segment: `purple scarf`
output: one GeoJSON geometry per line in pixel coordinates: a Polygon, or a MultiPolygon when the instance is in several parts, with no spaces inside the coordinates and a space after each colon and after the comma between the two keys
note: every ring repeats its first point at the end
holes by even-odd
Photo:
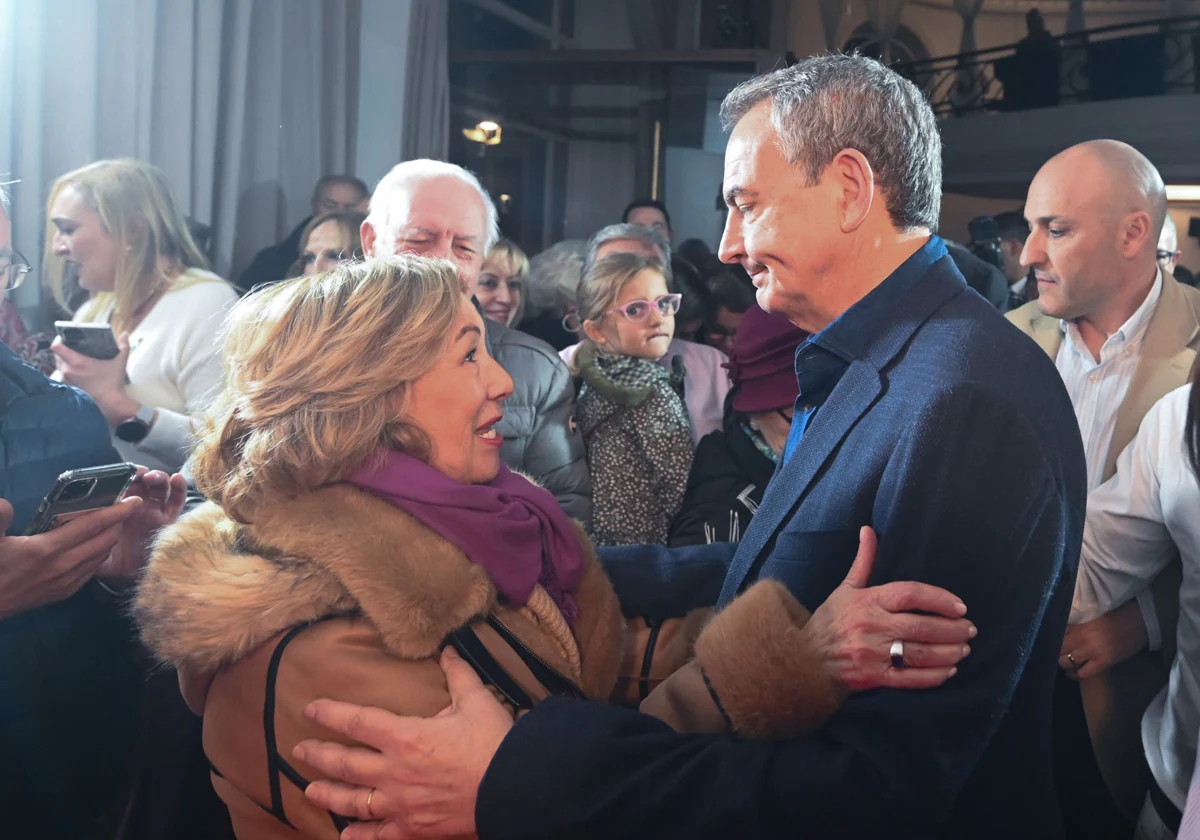
{"type": "Polygon", "coordinates": [[[571,624],[578,612],[575,595],[583,575],[585,555],[574,525],[552,494],[501,465],[500,474],[487,485],[463,485],[416,458],[390,450],[370,460],[346,481],[402,509],[459,548],[471,562],[484,568],[499,593],[509,604],[525,606],[536,584],[542,585],[571,624]]]}

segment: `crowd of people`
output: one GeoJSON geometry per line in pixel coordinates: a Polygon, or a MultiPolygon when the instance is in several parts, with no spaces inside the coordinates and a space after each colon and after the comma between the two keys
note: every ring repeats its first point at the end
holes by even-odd
{"type": "MultiPolygon", "coordinates": [[[[372,189],[348,174],[320,178],[308,217],[231,282],[212,273],[161,171],[138,160],[103,160],[61,176],[50,191],[42,280],[70,321],[111,326],[117,355],[102,360],[6,321],[0,356],[0,524],[0,741],[15,759],[0,794],[13,838],[662,837],[1186,837],[1200,723],[1200,293],[1188,283],[1160,174],[1134,147],[1103,139],[1065,149],[1039,169],[1021,209],[988,219],[990,251],[940,238],[941,146],[935,116],[917,88],[873,60],[823,55],[743,83],[726,97],[725,231],[716,253],[698,239],[675,244],[667,206],[638,199],[587,241],[563,241],[532,257],[507,238],[489,193],[472,173],[447,161],[401,161],[372,189]],[[140,467],[123,501],[24,537],[34,511],[60,472],[125,461],[140,467]]],[[[12,246],[6,196],[0,206],[0,277],[11,291],[30,273],[12,246]]]]}

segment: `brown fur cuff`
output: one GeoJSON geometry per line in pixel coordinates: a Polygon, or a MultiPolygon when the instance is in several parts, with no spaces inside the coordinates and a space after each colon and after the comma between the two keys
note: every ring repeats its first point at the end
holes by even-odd
{"type": "Polygon", "coordinates": [[[757,739],[786,739],[817,730],[839,707],[842,699],[840,689],[826,671],[819,654],[810,647],[802,631],[811,614],[778,581],[763,580],[753,586],[718,613],[698,637],[695,648],[697,662],[738,734],[757,739]]]}

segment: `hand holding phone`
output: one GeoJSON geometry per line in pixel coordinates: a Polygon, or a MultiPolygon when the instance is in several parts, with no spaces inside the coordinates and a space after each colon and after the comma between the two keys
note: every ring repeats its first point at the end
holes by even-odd
{"type": "Polygon", "coordinates": [[[120,500],[131,483],[138,475],[138,467],[130,463],[119,463],[97,467],[72,471],[61,474],[35,513],[26,531],[27,536],[37,535],[54,529],[86,513],[114,505],[120,500]]]}
{"type": "Polygon", "coordinates": [[[55,327],[65,346],[83,355],[100,360],[109,360],[117,357],[120,353],[118,343],[110,325],[106,324],[62,321],[55,321],[55,327]]]}
{"type": "MultiPolygon", "coordinates": [[[[122,533],[122,524],[141,508],[143,499],[131,498],[109,507],[79,516],[56,530],[32,536],[0,536],[0,620],[66,599],[75,593],[94,576],[118,543],[122,533]]],[[[0,532],[6,531],[12,523],[14,508],[6,501],[0,498],[0,532]]]]}

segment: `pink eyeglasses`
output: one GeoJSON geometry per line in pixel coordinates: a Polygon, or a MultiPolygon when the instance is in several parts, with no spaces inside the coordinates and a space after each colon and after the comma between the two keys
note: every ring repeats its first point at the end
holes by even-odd
{"type": "Polygon", "coordinates": [[[652,301],[643,299],[631,301],[621,306],[608,310],[605,314],[618,312],[631,322],[638,323],[645,321],[649,315],[652,307],[656,307],[664,317],[675,315],[681,307],[682,294],[676,293],[660,296],[652,301]]]}

